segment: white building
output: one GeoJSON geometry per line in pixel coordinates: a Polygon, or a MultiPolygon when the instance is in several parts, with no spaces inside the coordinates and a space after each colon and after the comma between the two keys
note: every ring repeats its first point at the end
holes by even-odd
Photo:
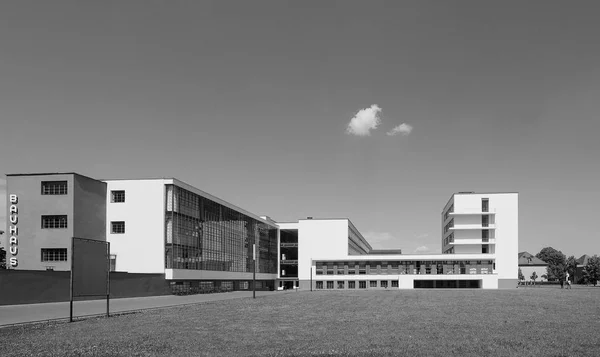
{"type": "Polygon", "coordinates": [[[256,269],[257,288],[265,289],[272,288],[277,275],[277,250],[278,228],[275,224],[176,179],[137,179],[133,180],[105,180],[107,186],[106,209],[107,239],[110,243],[111,257],[114,270],[132,273],[164,273],[166,279],[172,281],[172,286],[191,287],[202,287],[217,286],[235,289],[247,289],[253,278],[252,258],[254,253],[253,247],[255,243],[257,260],[256,269]]]}
{"type": "Polygon", "coordinates": [[[360,233],[348,219],[307,219],[292,223],[279,223],[281,234],[278,289],[297,286],[301,288],[328,289],[343,289],[398,288],[402,289],[423,288],[478,288],[491,289],[516,287],[518,275],[517,251],[518,247],[518,193],[472,193],[455,193],[442,211],[442,249],[445,254],[405,255],[392,251],[374,251],[360,233]]]}

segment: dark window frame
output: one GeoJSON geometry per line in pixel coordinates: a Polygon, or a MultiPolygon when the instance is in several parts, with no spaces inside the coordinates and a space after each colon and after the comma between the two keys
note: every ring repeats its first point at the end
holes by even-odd
{"type": "Polygon", "coordinates": [[[68,180],[60,180],[58,181],[41,181],[41,195],[68,195],[68,180]]]}
{"type": "Polygon", "coordinates": [[[125,190],[111,190],[111,203],[125,203],[126,196],[125,194],[125,190]]]}
{"type": "Polygon", "coordinates": [[[68,229],[68,215],[41,215],[41,229],[68,229]]]}
{"type": "Polygon", "coordinates": [[[64,262],[68,261],[68,253],[67,248],[41,248],[40,252],[41,256],[40,255],[41,262],[64,262]]]}
{"type": "Polygon", "coordinates": [[[111,221],[111,234],[125,234],[126,230],[125,223],[125,221],[111,221]],[[122,229],[117,229],[115,228],[119,228],[121,225],[122,223],[122,229]]]}

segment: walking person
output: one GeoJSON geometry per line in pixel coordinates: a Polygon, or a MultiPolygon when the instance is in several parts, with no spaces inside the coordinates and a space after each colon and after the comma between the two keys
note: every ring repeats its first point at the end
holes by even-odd
{"type": "Polygon", "coordinates": [[[568,289],[572,289],[571,283],[569,279],[570,277],[570,275],[568,271],[566,271],[566,278],[565,276],[566,284],[566,288],[568,289]]]}

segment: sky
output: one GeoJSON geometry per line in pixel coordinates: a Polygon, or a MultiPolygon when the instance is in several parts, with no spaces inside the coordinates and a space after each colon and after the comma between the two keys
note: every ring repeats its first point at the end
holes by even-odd
{"type": "MultiPolygon", "coordinates": [[[[455,191],[519,192],[519,251],[538,252],[549,245],[568,255],[600,254],[600,238],[597,227],[600,197],[600,29],[598,1],[404,1],[400,2],[360,1],[46,1],[21,0],[0,2],[0,165],[2,173],[75,172],[96,178],[174,177],[254,213],[287,223],[310,216],[317,218],[348,217],[375,248],[400,248],[405,253],[441,253],[441,210],[455,191]]],[[[6,207],[0,207],[0,227],[5,227],[6,207]]],[[[5,181],[0,179],[0,195],[6,195],[5,181]]]]}

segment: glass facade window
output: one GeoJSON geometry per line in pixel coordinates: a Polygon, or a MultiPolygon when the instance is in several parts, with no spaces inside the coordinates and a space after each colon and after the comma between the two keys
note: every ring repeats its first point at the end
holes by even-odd
{"type": "Polygon", "coordinates": [[[41,195],[66,195],[68,192],[68,188],[67,190],[68,185],[67,181],[41,181],[41,195]]]}
{"type": "Polygon", "coordinates": [[[327,281],[327,289],[334,289],[334,282],[332,281],[327,281]]]}
{"type": "Polygon", "coordinates": [[[124,234],[125,232],[125,222],[123,221],[114,221],[112,222],[111,223],[111,234],[124,234]]]}
{"type": "Polygon", "coordinates": [[[42,216],[41,217],[41,228],[43,229],[66,228],[67,228],[67,215],[52,215],[44,216],[46,215],[42,216]]]}
{"type": "Polygon", "coordinates": [[[366,289],[366,281],[359,281],[359,288],[362,289],[366,289]]]}
{"type": "Polygon", "coordinates": [[[377,286],[377,281],[370,281],[370,287],[372,288],[376,288],[377,286]]]}
{"type": "Polygon", "coordinates": [[[380,281],[380,286],[383,288],[388,288],[388,281],[380,281]]]}
{"type": "Polygon", "coordinates": [[[174,185],[166,185],[166,196],[165,269],[209,270],[214,271],[253,272],[253,245],[256,244],[257,263],[255,272],[277,274],[277,228],[199,195],[174,185]]]}
{"type": "Polygon", "coordinates": [[[67,248],[42,248],[41,251],[41,261],[45,262],[48,261],[67,261],[67,248]]]}
{"type": "Polygon", "coordinates": [[[399,287],[399,282],[396,280],[395,280],[391,282],[391,287],[394,288],[394,287],[397,288],[399,287]]]}
{"type": "Polygon", "coordinates": [[[344,281],[338,281],[337,284],[337,289],[344,289],[344,281]]]}
{"type": "Polygon", "coordinates": [[[316,289],[323,289],[323,281],[317,281],[316,284],[316,289]]]}
{"type": "Polygon", "coordinates": [[[355,289],[356,287],[356,282],[354,281],[348,281],[348,289],[355,289]]]}
{"type": "Polygon", "coordinates": [[[125,191],[123,190],[114,190],[116,191],[111,191],[111,202],[114,203],[124,203],[125,201],[125,191]]]}

